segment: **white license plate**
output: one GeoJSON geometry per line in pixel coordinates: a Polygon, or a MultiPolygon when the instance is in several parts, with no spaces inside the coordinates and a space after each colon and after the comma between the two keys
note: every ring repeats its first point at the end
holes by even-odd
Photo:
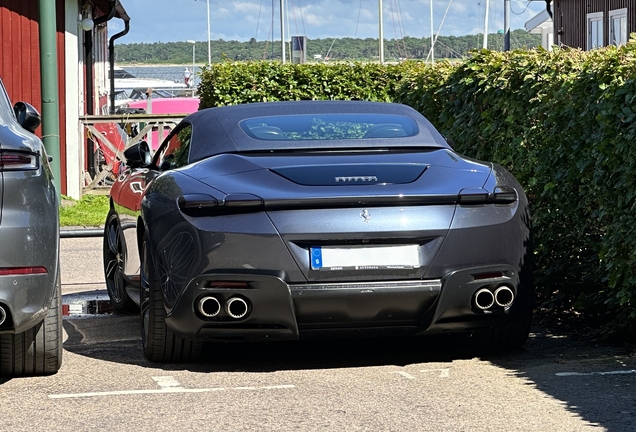
{"type": "Polygon", "coordinates": [[[402,246],[367,246],[345,247],[332,246],[314,247],[310,247],[311,266],[312,270],[363,270],[386,269],[410,269],[420,267],[419,245],[404,245],[402,246]]]}

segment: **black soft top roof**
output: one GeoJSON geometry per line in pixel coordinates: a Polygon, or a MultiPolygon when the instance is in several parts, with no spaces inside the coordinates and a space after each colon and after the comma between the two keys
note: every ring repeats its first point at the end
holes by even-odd
{"type": "Polygon", "coordinates": [[[191,162],[218,154],[227,153],[277,150],[282,151],[328,149],[354,149],[402,147],[450,148],[446,141],[427,119],[414,109],[402,104],[358,101],[287,101],[244,104],[204,109],[187,116],[183,121],[192,124],[192,139],[190,153],[191,162]],[[238,124],[243,120],[257,117],[314,114],[364,114],[366,113],[399,115],[413,119],[420,130],[415,136],[394,138],[353,139],[331,140],[261,140],[248,136],[238,124]]]}

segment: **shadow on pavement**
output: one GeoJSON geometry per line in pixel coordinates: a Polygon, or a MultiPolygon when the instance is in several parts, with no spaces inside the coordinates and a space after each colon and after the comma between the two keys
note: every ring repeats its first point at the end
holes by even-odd
{"type": "Polygon", "coordinates": [[[166,370],[189,370],[199,372],[272,372],[280,370],[295,370],[341,368],[392,365],[404,366],[415,363],[432,362],[449,362],[463,358],[471,358],[471,354],[461,347],[465,339],[452,337],[418,337],[310,340],[286,342],[238,343],[209,343],[204,346],[204,355],[200,362],[192,364],[157,364],[147,361],[143,355],[139,333],[138,316],[114,313],[110,318],[117,318],[116,328],[110,324],[107,329],[104,323],[108,317],[72,319],[64,319],[64,328],[68,336],[63,346],[67,351],[97,359],[141,366],[161,367],[166,370]]]}
{"type": "MultiPolygon", "coordinates": [[[[185,370],[196,372],[261,372],[266,373],[283,370],[300,370],[367,367],[392,365],[397,366],[425,363],[445,363],[474,358],[478,354],[469,347],[465,337],[412,337],[396,338],[308,340],[304,341],[240,344],[209,344],[205,346],[203,360],[194,364],[155,364],[146,360],[142,354],[138,315],[115,314],[107,316],[82,319],[64,319],[64,328],[69,337],[63,345],[66,351],[96,359],[153,368],[160,368],[166,371],[185,370]]],[[[552,334],[542,328],[533,328],[533,334],[523,349],[498,354],[480,355],[480,359],[507,370],[543,393],[564,403],[570,412],[609,431],[633,430],[636,420],[636,372],[636,358],[614,346],[574,340],[566,335],[552,334]]]]}

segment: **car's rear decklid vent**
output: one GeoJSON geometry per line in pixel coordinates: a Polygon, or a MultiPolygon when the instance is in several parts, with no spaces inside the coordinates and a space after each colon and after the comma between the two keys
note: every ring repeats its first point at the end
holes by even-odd
{"type": "Polygon", "coordinates": [[[271,171],[297,184],[308,186],[338,186],[392,184],[404,184],[411,183],[418,179],[426,169],[428,165],[412,163],[414,164],[342,164],[326,165],[294,166],[274,168],[271,171]]]}

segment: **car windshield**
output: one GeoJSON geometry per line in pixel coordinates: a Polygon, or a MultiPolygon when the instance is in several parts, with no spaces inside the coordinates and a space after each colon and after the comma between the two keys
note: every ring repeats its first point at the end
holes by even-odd
{"type": "Polygon", "coordinates": [[[417,135],[419,130],[415,121],[405,116],[381,114],[308,114],[304,115],[294,115],[272,116],[251,118],[241,121],[239,124],[243,131],[253,138],[261,140],[339,140],[410,137],[417,135]]]}

